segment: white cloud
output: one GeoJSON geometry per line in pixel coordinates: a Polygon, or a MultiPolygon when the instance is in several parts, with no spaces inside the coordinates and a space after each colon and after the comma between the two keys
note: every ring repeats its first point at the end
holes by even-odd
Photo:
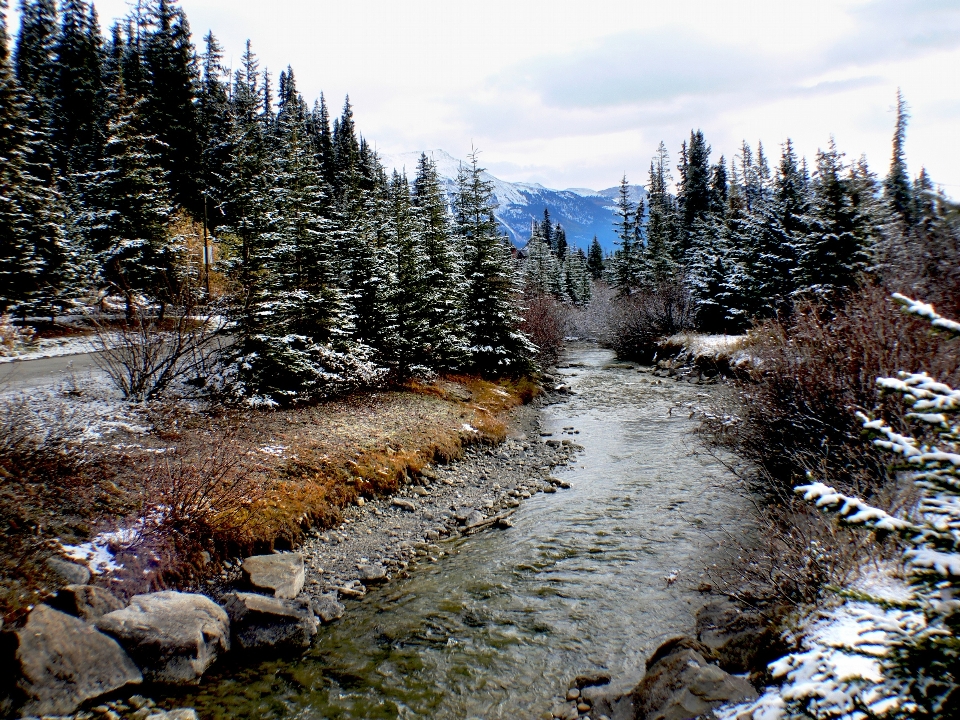
{"type": "MultiPolygon", "coordinates": [[[[197,39],[212,28],[237,65],[246,38],[275,77],[288,63],[294,67],[300,89],[310,101],[323,90],[334,111],[349,91],[361,131],[387,153],[437,146],[462,157],[472,143],[483,150],[482,161],[505,179],[536,181],[552,187],[613,185],[624,171],[634,180],[644,180],[650,157],[662,138],[674,153],[692,128],[702,128],[717,155],[730,156],[743,138],[763,141],[771,154],[788,135],[810,157],[834,135],[849,157],[866,152],[873,168],[882,174],[887,167],[896,88],[901,86],[912,108],[907,150],[912,171],[924,164],[954,197],[960,195],[960,148],[955,130],[960,102],[960,0],[809,0],[803,3],[754,0],[655,3],[636,0],[485,0],[479,3],[462,0],[182,0],[197,39]]],[[[123,0],[97,1],[103,23],[128,11],[123,0]]]]}

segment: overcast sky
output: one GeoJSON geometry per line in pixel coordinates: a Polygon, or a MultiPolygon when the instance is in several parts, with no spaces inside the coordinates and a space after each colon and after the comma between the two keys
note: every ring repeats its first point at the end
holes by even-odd
{"type": "MultiPolygon", "coordinates": [[[[735,153],[744,137],[754,148],[759,140],[773,156],[787,136],[810,158],[834,136],[849,159],[866,152],[872,168],[882,176],[887,171],[897,86],[912,107],[907,146],[911,174],[925,167],[953,198],[960,195],[960,0],[852,0],[659,2],[592,0],[182,0],[197,42],[211,28],[227,49],[227,61],[237,65],[246,38],[274,77],[290,63],[301,91],[310,102],[322,91],[335,112],[349,91],[360,131],[384,153],[441,148],[461,158],[474,146],[481,150],[481,162],[502,179],[538,182],[550,187],[611,187],[625,172],[632,182],[646,183],[647,166],[660,140],[665,140],[673,160],[692,127],[703,129],[715,159],[735,153]]],[[[96,0],[103,26],[128,12],[125,0],[96,0]]]]}

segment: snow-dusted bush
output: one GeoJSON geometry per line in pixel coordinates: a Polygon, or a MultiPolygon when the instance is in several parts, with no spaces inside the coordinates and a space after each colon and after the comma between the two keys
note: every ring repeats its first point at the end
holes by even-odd
{"type": "Polygon", "coordinates": [[[5,315],[0,315],[0,356],[12,355],[16,354],[17,350],[30,343],[33,339],[34,333],[32,328],[17,326],[13,324],[11,316],[7,314],[5,315]]]}
{"type": "Polygon", "coordinates": [[[277,337],[269,335],[257,335],[250,338],[245,347],[246,352],[229,360],[219,375],[211,380],[211,389],[255,407],[273,407],[311,401],[342,394],[381,382],[387,371],[368,361],[361,352],[353,353],[338,351],[300,335],[277,337]]]}
{"type": "MultiPolygon", "coordinates": [[[[960,392],[920,371],[876,381],[884,391],[902,395],[911,410],[906,416],[913,434],[902,434],[883,421],[858,414],[875,445],[898,456],[895,467],[915,484],[920,498],[914,511],[899,518],[817,481],[795,488],[805,499],[836,513],[843,523],[901,537],[905,548],[903,559],[910,583],[910,594],[903,602],[860,595],[850,607],[859,630],[854,640],[844,646],[814,644],[771,665],[772,674],[786,679],[783,688],[743,714],[756,719],[788,717],[926,719],[960,718],[960,595],[960,392]]],[[[928,320],[934,329],[960,338],[960,324],[939,316],[931,306],[898,294],[893,296],[911,314],[928,320]]]]}

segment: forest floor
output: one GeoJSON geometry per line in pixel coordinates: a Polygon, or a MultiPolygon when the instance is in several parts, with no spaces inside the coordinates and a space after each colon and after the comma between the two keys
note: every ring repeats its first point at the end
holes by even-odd
{"type": "Polygon", "coordinates": [[[0,526],[6,539],[0,553],[0,612],[6,623],[16,619],[65,583],[47,560],[58,556],[89,565],[94,582],[126,596],[152,588],[189,585],[220,572],[232,556],[298,546],[311,530],[322,530],[340,524],[345,509],[401,489],[432,463],[459,458],[468,446],[500,443],[507,437],[510,410],[529,401],[540,391],[531,379],[495,382],[471,377],[451,377],[351,395],[309,406],[279,410],[211,408],[188,399],[143,405],[119,402],[97,382],[68,381],[59,387],[0,396],[0,478],[0,526]]]}

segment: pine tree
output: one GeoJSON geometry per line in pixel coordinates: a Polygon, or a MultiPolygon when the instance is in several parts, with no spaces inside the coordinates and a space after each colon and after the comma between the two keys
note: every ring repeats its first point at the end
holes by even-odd
{"type": "Polygon", "coordinates": [[[105,139],[106,97],[102,79],[103,44],[94,9],[83,0],[64,0],[61,7],[61,24],[54,48],[56,59],[56,74],[51,111],[51,129],[55,160],[62,173],[83,172],[93,169],[100,156],[105,139]]]}
{"type": "Polygon", "coordinates": [[[603,250],[596,236],[594,236],[589,249],[587,259],[587,264],[590,275],[593,280],[600,280],[604,274],[604,255],[603,250]]]}
{"type": "Polygon", "coordinates": [[[540,226],[540,230],[544,241],[550,250],[556,250],[555,244],[554,231],[553,225],[548,208],[544,208],[543,221],[540,226]]]}
{"type": "Polygon", "coordinates": [[[125,298],[128,317],[132,316],[135,296],[141,292],[162,302],[169,299],[169,293],[178,283],[175,275],[176,249],[169,244],[166,227],[172,210],[167,197],[164,171],[160,166],[157,138],[149,134],[141,114],[144,103],[127,99],[122,83],[112,91],[111,103],[113,116],[107,126],[108,135],[104,149],[103,170],[86,174],[86,185],[90,190],[96,223],[93,229],[93,241],[101,271],[101,282],[125,298]]]}
{"type": "Polygon", "coordinates": [[[455,204],[456,233],[462,238],[464,257],[465,291],[463,301],[463,316],[468,339],[471,365],[477,371],[496,374],[524,372],[529,366],[534,348],[519,330],[520,319],[515,301],[519,293],[518,275],[507,243],[498,234],[494,210],[492,182],[482,179],[482,170],[477,163],[476,151],[469,155],[469,165],[460,169],[455,204]]]}
{"type": "Polygon", "coordinates": [[[432,370],[434,334],[431,327],[431,310],[432,292],[428,285],[429,261],[425,250],[421,233],[422,226],[411,199],[409,182],[406,177],[394,171],[388,190],[389,212],[387,243],[393,247],[395,262],[396,288],[392,301],[396,322],[397,343],[395,365],[400,377],[432,370]]]}
{"type": "Polygon", "coordinates": [[[259,85],[260,76],[257,59],[248,40],[240,69],[235,74],[230,105],[230,124],[228,138],[229,157],[221,169],[218,178],[221,188],[219,210],[225,218],[220,237],[230,252],[229,273],[237,286],[238,306],[234,311],[238,324],[238,346],[242,351],[247,339],[258,332],[257,318],[251,311],[251,305],[269,248],[266,244],[271,216],[271,201],[266,180],[269,166],[259,85]]]}
{"type": "Polygon", "coordinates": [[[224,196],[218,171],[226,165],[230,152],[229,136],[230,132],[230,105],[224,75],[222,48],[211,31],[204,38],[205,50],[201,58],[202,73],[197,102],[197,107],[200,153],[200,167],[198,176],[199,192],[202,196],[204,221],[213,229],[223,220],[216,199],[224,196]]]}
{"type": "Polygon", "coordinates": [[[161,165],[167,173],[171,197],[176,204],[191,211],[196,218],[202,215],[202,201],[199,184],[201,149],[199,120],[196,107],[197,91],[200,81],[194,49],[191,42],[189,25],[183,10],[174,4],[176,0],[156,0],[149,13],[153,27],[144,44],[143,61],[147,81],[144,112],[149,123],[149,129],[161,142],[161,165]]]}
{"type": "Polygon", "coordinates": [[[897,110],[896,125],[894,134],[891,164],[888,175],[884,182],[884,193],[890,212],[898,219],[908,227],[913,224],[914,218],[912,198],[913,194],[907,168],[905,150],[906,131],[909,118],[908,107],[899,88],[897,94],[897,110]]]}
{"type": "Polygon", "coordinates": [[[467,357],[466,340],[463,327],[461,297],[464,290],[464,281],[462,273],[462,259],[453,240],[448,214],[447,201],[433,161],[421,153],[414,182],[412,202],[419,221],[421,242],[426,263],[424,282],[428,292],[423,302],[427,313],[427,342],[431,350],[429,366],[438,370],[451,370],[462,366],[467,357]]]}
{"type": "Polygon", "coordinates": [[[557,257],[562,260],[566,257],[568,249],[568,244],[564,228],[558,223],[557,223],[554,230],[554,244],[557,257]]]}
{"type": "Polygon", "coordinates": [[[643,283],[650,288],[672,281],[677,278],[679,272],[677,260],[678,250],[676,239],[677,227],[677,213],[675,203],[669,192],[670,175],[668,154],[665,145],[661,141],[657,154],[651,163],[649,176],[648,189],[649,214],[646,229],[646,243],[642,258],[642,271],[643,283]]]}
{"type": "Polygon", "coordinates": [[[691,130],[690,141],[685,153],[681,153],[683,168],[677,194],[677,206],[680,224],[678,253],[680,257],[685,257],[691,242],[691,235],[696,224],[704,220],[711,207],[711,168],[709,163],[710,147],[706,144],[703,133],[699,129],[695,132],[691,130]]]}
{"type": "Polygon", "coordinates": [[[852,206],[850,180],[844,177],[842,156],[831,139],[829,150],[818,152],[816,173],[813,180],[810,212],[805,220],[808,230],[798,248],[798,291],[831,298],[837,291],[850,286],[855,282],[856,274],[866,267],[866,248],[856,209],[852,206]]]}
{"type": "Polygon", "coordinates": [[[17,79],[21,87],[32,99],[35,107],[31,108],[33,117],[45,128],[49,125],[57,71],[55,64],[55,49],[58,30],[56,0],[19,0],[20,24],[13,61],[17,79]]]}
{"type": "Polygon", "coordinates": [[[612,270],[614,286],[618,289],[618,293],[623,296],[628,296],[642,284],[640,273],[640,258],[641,248],[637,247],[635,207],[630,198],[630,189],[626,174],[621,180],[616,203],[618,220],[615,225],[615,229],[619,242],[619,248],[614,257],[612,270]]]}

